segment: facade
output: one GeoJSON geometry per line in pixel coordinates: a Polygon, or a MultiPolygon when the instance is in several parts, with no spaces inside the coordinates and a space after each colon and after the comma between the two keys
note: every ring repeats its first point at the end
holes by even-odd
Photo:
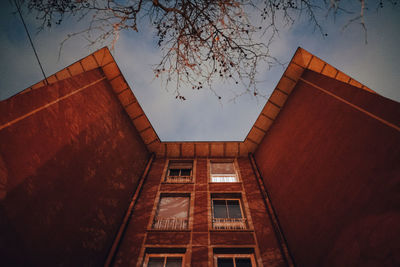
{"type": "Polygon", "coordinates": [[[381,96],[303,49],[299,48],[245,140],[241,142],[164,142],[160,140],[106,47],[47,78],[50,84],[41,82],[0,103],[0,253],[2,266],[289,266],[400,266],[400,258],[400,104],[381,96]]]}
{"type": "Polygon", "coordinates": [[[115,266],[142,266],[141,259],[151,266],[158,266],[155,262],[159,261],[160,257],[175,258],[179,256],[180,261],[184,262],[184,266],[212,266],[219,262],[219,266],[232,266],[220,263],[236,261],[238,266],[285,266],[285,262],[266,209],[261,192],[249,158],[195,158],[191,160],[171,159],[160,158],[154,160],[141,193],[136,205],[115,259],[115,266]],[[172,176],[178,170],[187,170],[185,178],[172,176]]]}

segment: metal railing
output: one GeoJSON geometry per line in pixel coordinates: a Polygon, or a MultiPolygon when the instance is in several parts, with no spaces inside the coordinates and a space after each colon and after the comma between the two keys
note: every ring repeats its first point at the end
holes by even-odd
{"type": "Polygon", "coordinates": [[[166,182],[169,183],[191,183],[192,181],[192,176],[167,176],[166,178],[166,182]]]}
{"type": "Polygon", "coordinates": [[[156,217],[153,224],[153,229],[162,230],[184,230],[188,228],[188,218],[170,218],[156,217]]]}
{"type": "Polygon", "coordinates": [[[247,225],[246,220],[245,218],[213,218],[213,229],[217,229],[234,230],[247,229],[247,225]]]}
{"type": "Polygon", "coordinates": [[[214,173],[211,177],[211,182],[218,182],[225,183],[238,182],[237,176],[233,175],[216,175],[214,173]]]}

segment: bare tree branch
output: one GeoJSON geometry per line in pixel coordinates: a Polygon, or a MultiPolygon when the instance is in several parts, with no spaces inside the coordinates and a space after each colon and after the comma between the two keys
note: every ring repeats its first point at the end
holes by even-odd
{"type": "MultiPolygon", "coordinates": [[[[88,27],[82,31],[69,34],[61,44],[60,50],[66,41],[75,36],[84,35],[89,45],[98,44],[107,44],[113,47],[121,31],[138,31],[138,24],[143,23],[139,18],[147,19],[154,28],[162,56],[158,64],[154,68],[155,78],[164,78],[165,84],[174,83],[176,98],[185,100],[183,90],[188,87],[197,90],[208,88],[221,100],[221,95],[217,94],[212,85],[215,80],[231,81],[244,87],[243,92],[256,96],[260,95],[257,85],[257,73],[259,66],[265,65],[269,68],[281,63],[270,53],[271,42],[279,35],[280,26],[291,25],[304,18],[322,35],[326,37],[321,21],[321,13],[325,13],[325,20],[331,13],[334,17],[345,14],[349,15],[356,14],[343,26],[343,30],[355,22],[359,22],[365,34],[365,39],[367,43],[367,27],[364,19],[367,8],[365,0],[353,0],[359,7],[358,11],[350,10],[344,1],[334,0],[172,0],[21,0],[27,8],[36,12],[36,18],[42,22],[41,27],[50,27],[54,24],[60,24],[69,16],[84,18],[91,17],[88,27]]],[[[383,8],[386,3],[397,5],[397,0],[380,0],[377,9],[383,8]]]]}

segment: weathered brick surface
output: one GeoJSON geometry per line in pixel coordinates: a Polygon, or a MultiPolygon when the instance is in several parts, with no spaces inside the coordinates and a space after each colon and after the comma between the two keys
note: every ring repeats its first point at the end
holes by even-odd
{"type": "Polygon", "coordinates": [[[397,102],[367,91],[366,90],[362,90],[349,84],[344,84],[344,83],[316,73],[308,70],[304,73],[303,78],[312,82],[313,83],[355,105],[387,121],[396,125],[400,125],[400,111],[399,104],[397,102]]]}
{"type": "Polygon", "coordinates": [[[191,266],[194,267],[201,267],[210,266],[208,263],[208,246],[197,246],[192,248],[191,266]]]}
{"type": "Polygon", "coordinates": [[[162,158],[155,160],[151,167],[148,177],[145,183],[117,256],[116,265],[121,266],[133,265],[142,262],[141,252],[147,247],[168,247],[186,248],[187,258],[191,260],[191,266],[213,266],[213,258],[209,252],[213,249],[209,246],[223,247],[238,246],[252,248],[260,247],[256,255],[265,266],[283,266],[283,262],[277,242],[254,174],[248,158],[238,159],[240,173],[243,183],[209,183],[207,164],[208,158],[196,158],[195,184],[175,184],[159,183],[164,180],[163,174],[167,160],[162,158]],[[191,228],[186,231],[155,231],[147,228],[151,226],[152,212],[154,216],[155,201],[156,195],[162,193],[174,192],[191,194],[193,198],[192,215],[193,213],[191,228]],[[250,229],[245,231],[210,230],[211,208],[210,198],[212,193],[223,193],[229,193],[242,194],[243,207],[247,218],[253,223],[250,229]]]}
{"type": "Polygon", "coordinates": [[[277,239],[269,216],[261,193],[251,164],[248,158],[242,158],[238,160],[241,175],[243,180],[243,184],[246,194],[247,201],[249,206],[251,217],[259,247],[263,263],[266,266],[285,266],[277,239]]]}
{"type": "Polygon", "coordinates": [[[208,244],[208,232],[193,232],[192,237],[192,245],[195,246],[207,246],[208,244]]]}
{"type": "Polygon", "coordinates": [[[212,183],[214,184],[210,184],[209,187],[211,192],[236,191],[242,191],[242,183],[212,183]]]}
{"type": "Polygon", "coordinates": [[[178,232],[149,232],[147,235],[146,241],[146,245],[178,245],[176,246],[182,245],[186,245],[190,243],[190,232],[180,232],[176,231],[178,232]]]}
{"type": "Polygon", "coordinates": [[[233,245],[231,246],[244,245],[255,245],[254,235],[250,232],[230,231],[212,231],[210,234],[210,241],[211,245],[219,245],[226,246],[233,245]]]}
{"type": "Polygon", "coordinates": [[[208,182],[207,164],[207,160],[203,158],[199,158],[198,160],[197,158],[197,166],[196,181],[196,185],[200,185],[207,184],[208,182]]]}
{"type": "Polygon", "coordinates": [[[208,231],[208,213],[207,204],[208,193],[205,191],[198,191],[197,193],[196,191],[195,201],[194,214],[193,227],[193,231],[196,232],[204,232],[208,231]]]}
{"type": "MultiPolygon", "coordinates": [[[[295,89],[255,154],[255,158],[263,177],[295,261],[300,266],[398,266],[400,262],[400,226],[399,190],[397,186],[400,182],[400,134],[397,130],[361,111],[301,81],[295,89]]],[[[303,76],[319,86],[381,118],[399,126],[400,104],[310,71],[303,76]]]]}
{"type": "Polygon", "coordinates": [[[0,168],[1,182],[5,184],[5,192],[1,191],[0,220],[0,253],[2,266],[98,266],[102,264],[148,159],[148,153],[139,136],[106,80],[97,83],[75,94],[48,106],[47,105],[102,77],[102,73],[98,69],[13,97],[0,103],[1,124],[17,120],[16,122],[0,131],[0,168]],[[22,117],[37,109],[41,110],[26,117],[22,117]]]}
{"type": "Polygon", "coordinates": [[[134,208],[131,219],[129,223],[116,256],[115,262],[115,266],[135,266],[135,265],[139,259],[139,254],[145,240],[147,228],[151,223],[151,218],[155,200],[161,180],[161,178],[165,164],[165,159],[156,159],[152,164],[144,184],[143,188],[134,208]]]}
{"type": "Polygon", "coordinates": [[[172,191],[177,192],[175,191],[182,192],[190,192],[194,190],[194,184],[174,184],[162,183],[160,189],[162,191],[172,191]]]}

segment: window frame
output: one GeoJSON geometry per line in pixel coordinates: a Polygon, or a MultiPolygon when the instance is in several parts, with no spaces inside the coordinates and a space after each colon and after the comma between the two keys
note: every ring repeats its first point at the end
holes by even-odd
{"type": "Polygon", "coordinates": [[[177,253],[146,253],[145,256],[145,258],[142,266],[145,267],[149,266],[148,265],[148,263],[151,257],[161,258],[165,258],[164,259],[163,267],[165,267],[167,258],[175,258],[179,257],[182,258],[182,267],[185,266],[185,255],[187,254],[177,253]]]}
{"type": "Polygon", "coordinates": [[[236,158],[232,159],[209,159],[208,162],[208,168],[209,182],[212,183],[222,184],[225,183],[241,183],[241,179],[239,170],[236,158]],[[234,170],[236,178],[236,181],[231,181],[233,182],[227,181],[220,182],[218,181],[213,181],[212,164],[214,163],[232,163],[234,170]]]}
{"type": "Polygon", "coordinates": [[[257,267],[256,259],[255,258],[254,254],[214,254],[214,266],[217,267],[218,267],[218,259],[221,258],[231,258],[233,259],[234,267],[236,267],[236,264],[235,259],[240,258],[250,258],[252,266],[253,267],[257,267]]]}
{"type": "MultiPolygon", "coordinates": [[[[190,184],[195,183],[196,164],[196,160],[194,159],[169,159],[166,161],[166,165],[164,170],[163,175],[162,183],[173,184],[190,184]],[[178,178],[175,182],[173,179],[169,178],[170,176],[170,165],[175,163],[191,163],[191,173],[188,180],[184,182],[184,179],[180,179],[178,178]]],[[[176,177],[188,177],[189,176],[185,176],[179,175],[176,177]]]]}
{"type": "Polygon", "coordinates": [[[148,226],[148,230],[153,231],[190,231],[192,223],[192,219],[191,221],[192,216],[191,211],[192,213],[192,197],[190,193],[180,193],[162,192],[160,193],[159,193],[155,200],[155,203],[153,209],[153,215],[151,221],[150,221],[148,226]],[[179,229],[169,228],[156,228],[153,226],[157,223],[156,222],[158,215],[159,208],[161,203],[161,199],[164,197],[186,197],[188,200],[188,208],[186,222],[186,228],[179,229]]]}
{"type": "MultiPolygon", "coordinates": [[[[242,206],[244,205],[241,194],[238,196],[232,197],[231,195],[233,194],[229,194],[225,196],[223,195],[219,195],[215,196],[211,195],[211,228],[212,230],[233,231],[238,231],[249,230],[250,228],[250,222],[249,222],[247,213],[245,212],[245,208],[242,206]],[[239,227],[241,223],[245,226],[243,227],[234,228],[229,228],[228,226],[225,228],[220,228],[215,226],[216,223],[221,223],[222,226],[225,222],[217,222],[213,220],[224,219],[222,218],[215,218],[214,215],[214,200],[225,200],[227,206],[227,201],[232,200],[236,200],[239,202],[240,212],[241,210],[242,219],[241,217],[242,222],[236,222],[236,223],[239,227]]],[[[225,218],[228,219],[232,219],[232,223],[235,223],[235,219],[240,219],[238,218],[225,218]]],[[[226,222],[227,226],[230,222],[226,222]]]]}

